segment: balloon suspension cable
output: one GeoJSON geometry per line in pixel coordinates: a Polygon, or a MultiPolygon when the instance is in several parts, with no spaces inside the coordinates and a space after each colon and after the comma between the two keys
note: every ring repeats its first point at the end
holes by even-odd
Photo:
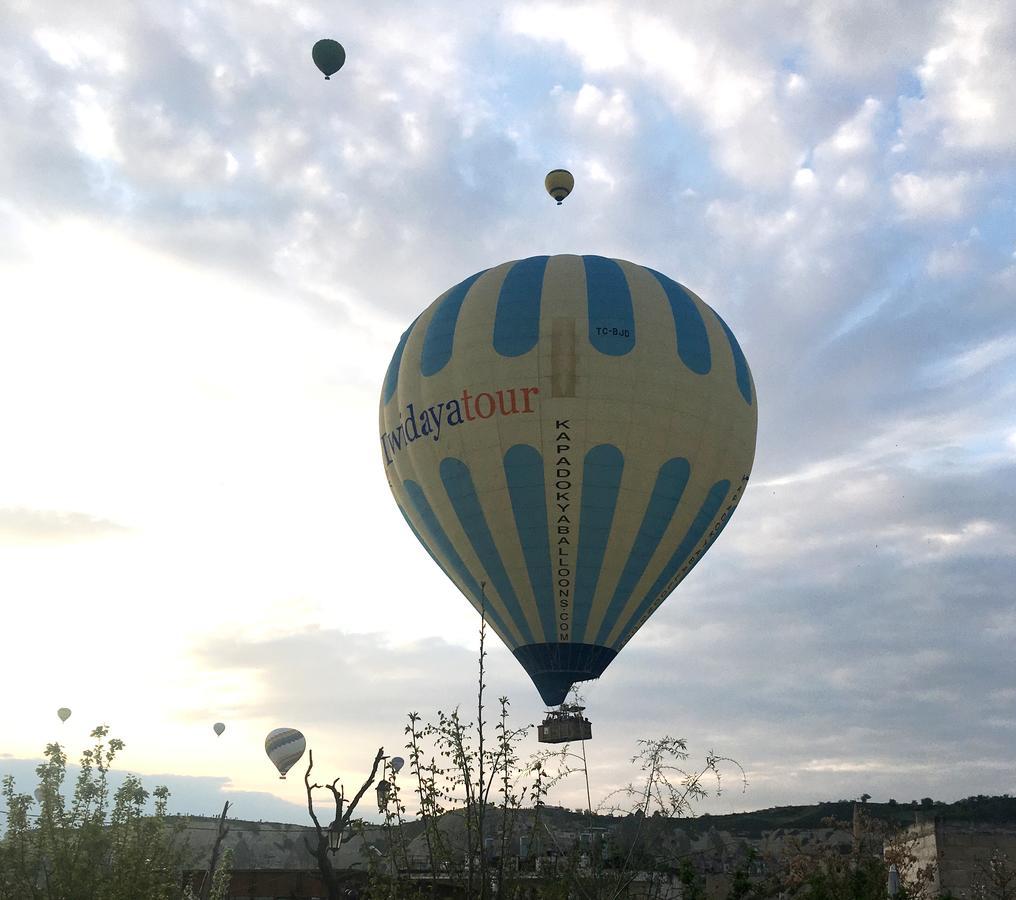
{"type": "Polygon", "coordinates": [[[591,804],[591,798],[589,776],[588,765],[586,760],[585,739],[583,738],[581,742],[583,766],[587,796],[587,811],[589,819],[589,824],[592,828],[593,818],[593,812],[591,804]]]}

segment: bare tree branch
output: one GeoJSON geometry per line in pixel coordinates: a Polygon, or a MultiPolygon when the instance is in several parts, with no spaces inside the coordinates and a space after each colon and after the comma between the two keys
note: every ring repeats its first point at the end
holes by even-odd
{"type": "Polygon", "coordinates": [[[201,900],[208,900],[209,895],[213,884],[221,846],[223,840],[230,830],[225,824],[227,812],[231,804],[227,801],[224,806],[219,818],[216,838],[212,849],[207,874],[202,880],[199,896],[201,900]]]}
{"type": "Polygon", "coordinates": [[[307,795],[307,801],[309,814],[314,824],[319,840],[323,837],[323,830],[317,817],[313,806],[312,791],[322,786],[310,783],[310,774],[313,768],[313,751],[309,749],[309,764],[304,777],[307,795]]]}
{"type": "Polygon", "coordinates": [[[376,754],[370,774],[367,779],[347,807],[340,824],[343,829],[348,823],[356,806],[366,791],[374,782],[378,768],[384,758],[384,748],[380,747],[376,754]]]}

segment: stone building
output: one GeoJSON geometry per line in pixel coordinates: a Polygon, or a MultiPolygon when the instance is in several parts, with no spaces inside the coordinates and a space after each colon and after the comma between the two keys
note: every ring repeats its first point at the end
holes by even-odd
{"type": "Polygon", "coordinates": [[[935,817],[920,819],[909,830],[908,836],[914,839],[914,851],[920,867],[933,863],[936,870],[935,878],[930,887],[931,896],[951,895],[962,900],[991,900],[996,895],[991,889],[988,863],[994,853],[1007,854],[1010,867],[1016,867],[1016,823],[986,823],[955,821],[944,821],[935,817]],[[978,890],[979,885],[987,889],[983,892],[978,890]]]}

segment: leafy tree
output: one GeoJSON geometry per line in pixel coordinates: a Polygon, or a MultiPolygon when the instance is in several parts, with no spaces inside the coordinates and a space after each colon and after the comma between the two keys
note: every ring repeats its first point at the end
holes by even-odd
{"type": "Polygon", "coordinates": [[[110,766],[125,745],[120,739],[108,737],[108,726],[99,726],[90,733],[96,743],[82,753],[79,773],[69,805],[61,791],[67,775],[67,755],[58,743],[49,744],[36,771],[39,777],[40,813],[32,815],[33,797],[17,792],[13,776],[3,778],[2,794],[7,810],[7,826],[0,842],[0,900],[136,900],[139,896],[156,900],[173,900],[181,895],[179,877],[186,856],[175,831],[167,822],[166,813],[169,791],[162,785],[149,793],[135,775],[128,775],[111,796],[109,781],[110,766]],[[154,797],[154,815],[145,812],[148,801],[154,797]]]}
{"type": "Polygon", "coordinates": [[[422,865],[429,871],[430,881],[399,879],[396,869],[420,871],[421,859],[408,857],[404,835],[406,811],[394,782],[387,791],[385,827],[397,836],[388,838],[388,864],[373,867],[372,896],[406,897],[456,891],[475,900],[522,898],[620,898],[626,895],[639,875],[639,897],[656,898],[679,869],[673,849],[673,820],[690,812],[697,801],[720,789],[720,764],[733,762],[710,752],[702,766],[686,767],[689,756],[684,740],[670,737],[640,741],[632,761],[638,773],[632,782],[609,796],[597,810],[582,810],[588,818],[587,830],[573,843],[560,844],[550,820],[560,815],[545,804],[550,791],[571,775],[585,771],[584,759],[564,745],[522,761],[518,746],[532,727],[512,725],[508,698],[500,697],[492,737],[485,716],[485,621],[481,618],[476,717],[468,721],[457,706],[451,712],[437,711],[435,723],[425,723],[417,712],[410,712],[405,730],[411,800],[419,823],[416,855],[426,852],[422,865]],[[595,819],[629,814],[620,827],[610,818],[614,833],[609,840],[595,819]],[[522,839],[530,846],[530,857],[516,862],[513,850],[522,839]]]}

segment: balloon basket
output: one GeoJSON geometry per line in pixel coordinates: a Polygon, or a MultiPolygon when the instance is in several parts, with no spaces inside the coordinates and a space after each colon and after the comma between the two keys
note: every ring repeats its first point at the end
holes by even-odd
{"type": "Polygon", "coordinates": [[[551,744],[590,740],[592,736],[590,721],[582,715],[584,707],[563,704],[559,709],[549,711],[544,720],[538,727],[538,742],[551,744]]]}

